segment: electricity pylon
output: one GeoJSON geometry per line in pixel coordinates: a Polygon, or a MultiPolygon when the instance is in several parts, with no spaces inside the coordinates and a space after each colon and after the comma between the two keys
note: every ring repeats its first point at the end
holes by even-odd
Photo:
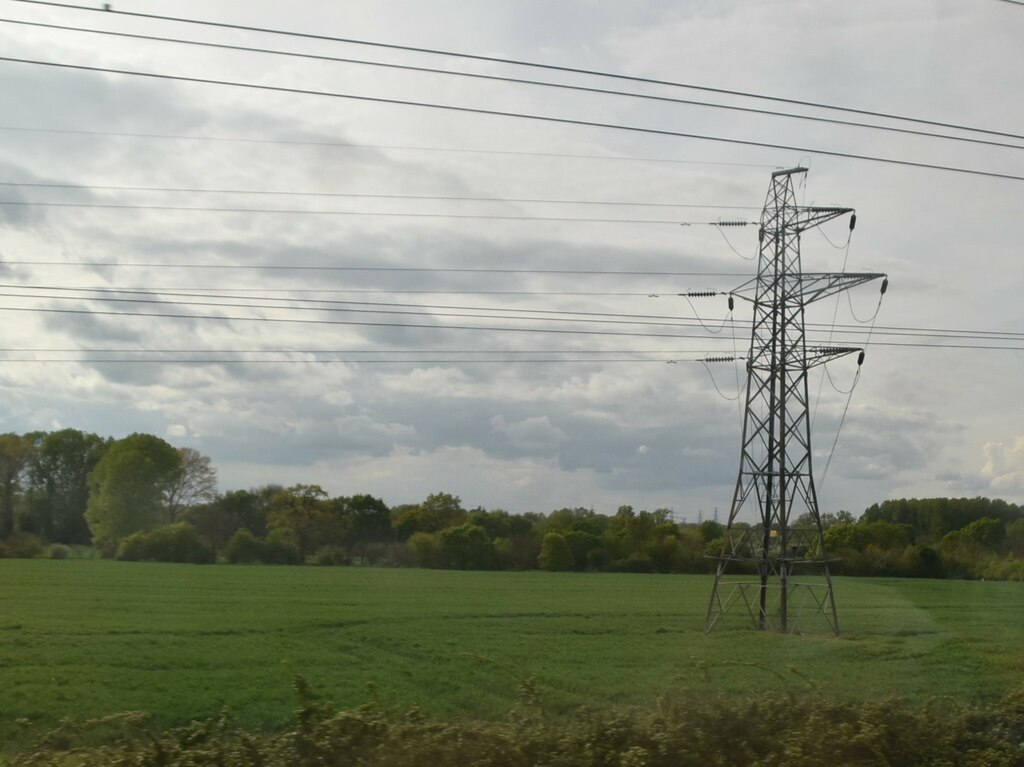
{"type": "Polygon", "coordinates": [[[760,221],[758,276],[730,293],[730,305],[734,297],[753,302],[753,328],[747,366],[747,380],[740,462],[723,548],[718,560],[705,629],[709,632],[733,605],[744,603],[756,628],[798,632],[800,614],[806,605],[823,616],[834,633],[840,632],[812,469],[808,383],[809,369],[846,355],[859,353],[858,366],[864,359],[860,348],[808,344],[805,328],[805,308],[814,302],[886,275],[875,273],[804,273],[801,269],[800,243],[802,232],[849,213],[851,231],[857,219],[852,208],[797,206],[793,178],[808,171],[803,167],[774,172],[760,221]],[[754,525],[737,524],[742,508],[755,504],[754,525]],[[802,516],[813,521],[809,527],[792,527],[790,522],[802,516]],[[757,576],[757,581],[726,578],[729,572],[757,576]]]}

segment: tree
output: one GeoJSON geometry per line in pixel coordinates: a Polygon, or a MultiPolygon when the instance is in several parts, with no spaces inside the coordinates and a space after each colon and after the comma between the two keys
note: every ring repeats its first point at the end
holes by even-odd
{"type": "Polygon", "coordinates": [[[14,530],[14,509],[16,493],[20,486],[23,475],[33,453],[33,440],[27,436],[22,436],[12,433],[0,434],[0,538],[10,537],[14,530]]]}
{"type": "Polygon", "coordinates": [[[551,571],[562,571],[571,570],[574,564],[572,552],[564,536],[555,532],[549,532],[543,536],[538,563],[541,569],[551,571]]]}
{"type": "Polygon", "coordinates": [[[273,498],[285,489],[278,485],[268,485],[252,490],[234,490],[217,497],[210,502],[193,506],[183,511],[181,516],[196,528],[217,552],[224,550],[228,543],[237,532],[243,528],[256,538],[260,538],[267,533],[266,519],[273,498]]]}
{"type": "Polygon", "coordinates": [[[424,532],[431,533],[438,532],[448,527],[455,526],[463,523],[467,516],[461,505],[461,498],[447,493],[433,493],[419,505],[398,507],[392,511],[395,515],[394,528],[400,539],[408,539],[414,532],[424,532]]]}
{"type": "Polygon", "coordinates": [[[440,533],[442,563],[447,567],[462,570],[477,570],[493,568],[496,558],[495,547],[482,527],[471,523],[467,523],[459,526],[447,528],[440,533]]]}
{"type": "Polygon", "coordinates": [[[282,491],[273,496],[267,517],[268,539],[273,532],[286,531],[294,538],[300,561],[327,543],[340,543],[344,536],[347,524],[344,516],[333,503],[327,501],[327,493],[318,485],[297,484],[282,491]]]}
{"type": "Polygon", "coordinates": [[[180,457],[178,452],[165,441],[152,435],[136,433],[113,443],[89,475],[90,496],[87,507],[86,518],[95,543],[109,549],[116,547],[122,538],[136,531],[153,529],[163,517],[167,492],[180,471],[180,457]]]}
{"type": "Polygon", "coordinates": [[[1006,544],[1010,554],[1017,558],[1024,558],[1024,517],[1013,522],[1007,526],[1006,535],[1006,544]]]}
{"type": "Polygon", "coordinates": [[[174,523],[182,510],[194,505],[212,501],[216,496],[216,471],[212,466],[210,458],[189,447],[177,448],[180,464],[177,474],[167,490],[166,507],[167,516],[166,521],[168,525],[174,523]]]}
{"type": "Polygon", "coordinates": [[[71,544],[87,544],[90,540],[90,532],[85,516],[89,496],[88,477],[112,442],[97,435],[69,428],[47,434],[41,438],[29,464],[27,488],[28,518],[35,531],[44,535],[52,542],[71,544]]]}
{"type": "Polygon", "coordinates": [[[1006,536],[1006,527],[1000,520],[986,517],[977,520],[962,528],[961,533],[965,539],[976,543],[992,551],[997,551],[1001,549],[1006,536]]]}

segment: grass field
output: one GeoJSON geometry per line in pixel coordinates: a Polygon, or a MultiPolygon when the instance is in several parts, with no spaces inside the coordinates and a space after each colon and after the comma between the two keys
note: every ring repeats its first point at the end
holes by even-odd
{"type": "Polygon", "coordinates": [[[940,694],[981,701],[1024,686],[1024,584],[838,578],[835,583],[844,636],[787,636],[751,631],[739,616],[709,636],[701,632],[711,581],[704,576],[456,572],[401,569],[170,565],[100,561],[0,560],[0,741],[14,737],[19,717],[33,722],[28,736],[64,717],[88,718],[126,710],[148,711],[162,727],[216,715],[226,705],[241,726],[273,729],[288,721],[297,705],[291,684],[295,674],[305,675],[315,690],[341,708],[364,703],[371,682],[385,706],[420,708],[443,716],[498,717],[516,703],[519,679],[533,676],[552,714],[586,706],[645,706],[672,691],[748,693],[755,688],[799,690],[811,686],[839,699],[865,699],[893,694],[916,699],[940,694]]]}

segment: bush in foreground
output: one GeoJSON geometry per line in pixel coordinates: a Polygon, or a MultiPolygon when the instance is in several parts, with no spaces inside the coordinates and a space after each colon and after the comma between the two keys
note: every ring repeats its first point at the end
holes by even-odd
{"type": "Polygon", "coordinates": [[[36,747],[9,755],[11,767],[138,765],[248,767],[301,767],[305,765],[407,765],[411,767],[524,767],[535,765],[577,767],[748,765],[804,767],[862,765],[959,765],[963,767],[1007,767],[1024,763],[1024,690],[985,706],[951,705],[947,699],[918,707],[893,699],[854,704],[830,702],[813,695],[772,702],[718,698],[663,699],[653,711],[580,712],[570,719],[548,720],[530,680],[523,682],[523,703],[500,722],[441,720],[414,711],[390,714],[374,703],[339,712],[315,700],[301,678],[295,685],[303,703],[291,728],[280,734],[255,734],[233,728],[227,717],[161,733],[151,733],[137,713],[106,718],[93,723],[66,723],[44,736],[36,747]]]}

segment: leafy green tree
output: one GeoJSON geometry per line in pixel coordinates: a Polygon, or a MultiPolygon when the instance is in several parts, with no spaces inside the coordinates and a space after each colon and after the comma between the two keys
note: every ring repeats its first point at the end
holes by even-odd
{"type": "Polygon", "coordinates": [[[470,522],[459,526],[447,528],[440,532],[441,552],[442,561],[446,567],[462,570],[484,570],[493,568],[496,560],[496,554],[494,545],[483,528],[470,522]]]}
{"type": "Polygon", "coordinates": [[[573,562],[572,569],[582,571],[588,568],[590,561],[589,556],[591,551],[600,547],[602,542],[599,536],[587,531],[573,529],[564,534],[564,538],[572,554],[573,562]]]}
{"type": "Polygon", "coordinates": [[[182,513],[183,519],[193,525],[210,544],[216,552],[224,550],[236,532],[244,528],[256,538],[261,538],[266,535],[267,529],[266,519],[271,506],[272,499],[285,489],[278,485],[268,485],[252,490],[235,490],[216,497],[212,502],[193,506],[182,513]]]}
{"type": "Polygon", "coordinates": [[[528,533],[533,528],[533,523],[529,518],[519,515],[513,515],[504,510],[498,509],[490,511],[482,509],[475,509],[469,513],[467,521],[484,529],[491,540],[495,540],[528,533]]]}
{"type": "Polygon", "coordinates": [[[88,477],[112,442],[97,435],[69,428],[43,435],[39,441],[28,468],[27,513],[35,530],[46,536],[50,541],[68,544],[85,544],[90,542],[91,536],[85,516],[89,497],[88,477]]]}
{"type": "Polygon", "coordinates": [[[684,551],[679,538],[673,535],[664,535],[649,542],[645,548],[646,555],[653,565],[656,571],[662,573],[681,572],[684,560],[684,551]]]}
{"type": "MultiPolygon", "coordinates": [[[[820,514],[820,521],[823,529],[842,524],[853,524],[857,521],[850,512],[845,510],[841,510],[835,513],[828,512],[820,514]]],[[[815,523],[811,512],[806,512],[798,516],[793,525],[795,527],[814,527],[815,523]]]]}
{"type": "Polygon", "coordinates": [[[461,524],[466,521],[467,513],[463,510],[460,497],[445,493],[436,493],[429,495],[420,505],[403,506],[395,509],[394,530],[400,539],[405,540],[417,532],[435,533],[449,527],[461,524]]]}
{"type": "Polygon", "coordinates": [[[24,436],[12,433],[0,434],[0,538],[7,538],[14,532],[15,514],[14,514],[16,495],[21,486],[24,473],[30,462],[34,449],[33,439],[29,436],[24,436]]]}
{"type": "Polygon", "coordinates": [[[443,564],[443,549],[439,533],[429,533],[420,531],[412,534],[405,543],[405,547],[413,564],[418,567],[429,568],[440,568],[443,564]]]}
{"type": "Polygon", "coordinates": [[[345,541],[352,554],[371,563],[379,555],[382,548],[379,544],[392,540],[391,513],[384,501],[370,495],[360,494],[336,499],[338,511],[347,517],[347,529],[345,541]]]}
{"type": "Polygon", "coordinates": [[[866,521],[862,519],[854,524],[839,524],[829,527],[824,533],[825,543],[830,552],[841,548],[865,551],[868,546],[872,545],[884,550],[900,550],[913,543],[913,530],[910,525],[881,521],[866,521]]]}
{"type": "Polygon", "coordinates": [[[698,525],[697,529],[706,543],[721,538],[725,535],[725,526],[714,520],[705,520],[698,525]]]}
{"type": "Polygon", "coordinates": [[[543,536],[538,563],[541,569],[551,571],[564,571],[571,570],[573,566],[573,555],[565,538],[562,534],[555,532],[548,532],[543,536]]]}
{"type": "Polygon", "coordinates": [[[964,538],[974,542],[991,551],[1001,551],[1006,535],[1006,528],[1003,522],[997,519],[986,517],[977,520],[962,528],[961,533],[964,538]]]}
{"type": "Polygon", "coordinates": [[[567,532],[571,530],[579,530],[600,536],[608,526],[609,517],[598,514],[591,509],[580,507],[564,508],[552,511],[541,524],[541,532],[567,532]]]}
{"type": "Polygon", "coordinates": [[[95,543],[109,549],[116,546],[122,538],[134,532],[153,529],[163,517],[166,495],[180,468],[179,453],[165,441],[152,435],[135,433],[110,445],[89,476],[90,495],[87,507],[86,518],[95,543]]]}
{"type": "Polygon", "coordinates": [[[324,545],[331,543],[339,543],[344,538],[346,523],[343,515],[334,504],[327,502],[327,493],[318,485],[298,484],[281,491],[272,498],[267,518],[268,538],[274,531],[287,531],[294,539],[300,561],[324,545]]]}
{"type": "Polygon", "coordinates": [[[532,526],[529,530],[496,539],[494,542],[500,568],[512,570],[530,570],[537,567],[541,544],[541,536],[532,526]]]}
{"type": "Polygon", "coordinates": [[[226,545],[226,555],[229,562],[233,564],[254,564],[262,561],[262,541],[246,528],[241,528],[234,533],[226,545]]]}
{"type": "Polygon", "coordinates": [[[931,498],[927,499],[907,499],[889,500],[869,507],[861,518],[862,522],[884,521],[893,523],[910,525],[914,532],[915,541],[923,543],[937,542],[948,533],[962,529],[976,520],[988,517],[1008,523],[1024,517],[1024,508],[999,499],[977,498],[931,498]]]}
{"type": "Polygon", "coordinates": [[[1024,558],[1024,517],[1011,523],[1007,527],[1005,540],[1008,551],[1011,555],[1017,558],[1024,558]]]}

